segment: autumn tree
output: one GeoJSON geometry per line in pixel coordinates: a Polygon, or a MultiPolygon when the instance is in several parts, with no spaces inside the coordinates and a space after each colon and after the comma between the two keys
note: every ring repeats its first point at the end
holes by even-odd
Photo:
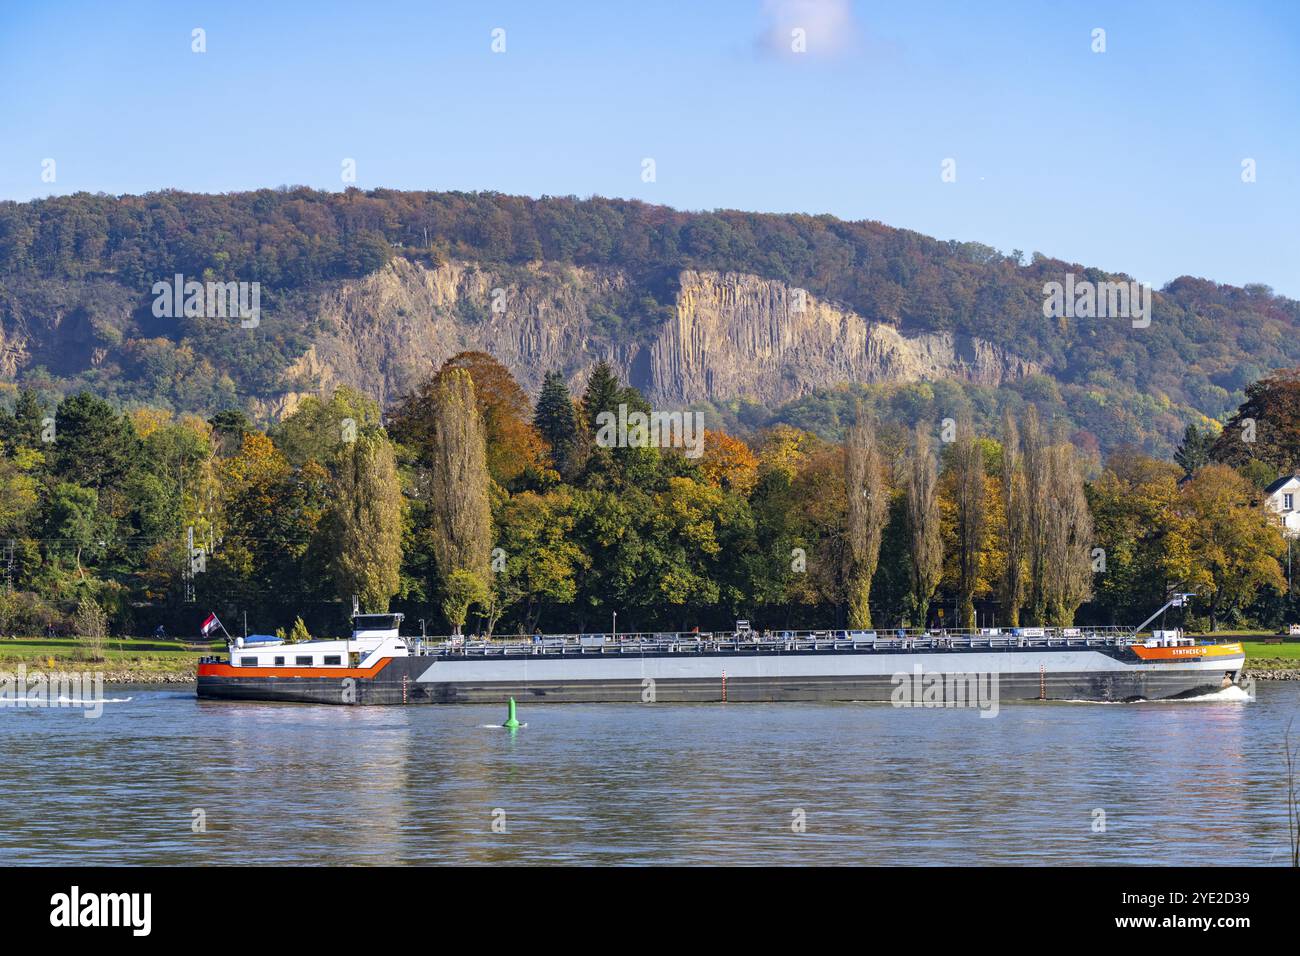
{"type": "Polygon", "coordinates": [[[339,448],[332,459],[331,508],[328,521],[331,555],[329,566],[340,597],[356,596],[364,613],[382,613],[387,611],[391,599],[398,590],[401,558],[403,501],[393,449],[382,432],[374,431],[360,434],[339,448]]]}
{"type": "Polygon", "coordinates": [[[779,471],[793,480],[802,465],[827,444],[813,433],[785,424],[779,424],[767,430],[763,435],[759,450],[760,471],[772,472],[779,471]]]}
{"type": "Polygon", "coordinates": [[[11,456],[0,449],[0,537],[7,538],[26,526],[35,515],[39,501],[39,488],[36,471],[43,459],[38,452],[25,448],[17,448],[11,456]]]}
{"type": "Polygon", "coordinates": [[[1006,409],[1003,416],[1002,435],[1001,487],[1003,513],[1002,535],[1003,539],[1004,561],[998,592],[1003,624],[1010,627],[1018,627],[1020,610],[1024,603],[1024,558],[1027,529],[1027,500],[1019,431],[1011,411],[1006,409]]]}
{"type": "Polygon", "coordinates": [[[848,432],[844,447],[847,547],[845,551],[846,568],[844,572],[848,601],[848,624],[854,628],[870,628],[872,624],[870,597],[872,583],[879,560],[881,541],[889,505],[889,490],[885,475],[885,463],[875,436],[875,429],[860,404],[855,419],[848,432]]]}
{"type": "Polygon", "coordinates": [[[286,638],[287,642],[293,644],[309,642],[312,638],[306,625],[301,616],[297,616],[286,638]]]}
{"type": "Polygon", "coordinates": [[[745,442],[724,432],[706,429],[703,434],[703,450],[699,460],[700,472],[706,481],[714,486],[746,496],[753,490],[758,476],[758,459],[745,442]]]}
{"type": "Polygon", "coordinates": [[[431,462],[439,417],[437,409],[444,381],[455,373],[464,372],[473,384],[475,406],[482,424],[486,465],[493,480],[504,487],[512,483],[542,459],[545,443],[531,421],[533,413],[527,395],[504,366],[491,355],[481,352],[461,352],[449,358],[436,373],[399,401],[391,416],[391,433],[396,440],[413,448],[425,463],[431,462]]]}
{"type": "Polygon", "coordinates": [[[788,578],[789,599],[801,605],[846,605],[847,599],[844,571],[848,565],[846,536],[848,496],[845,490],[845,468],[842,449],[827,445],[819,445],[801,460],[788,496],[790,535],[789,542],[798,549],[802,567],[788,578]]]}
{"type": "Polygon", "coordinates": [[[503,486],[508,485],[530,468],[535,468],[544,456],[544,441],[533,423],[533,408],[526,393],[506,367],[492,355],[477,351],[460,352],[448,359],[438,371],[439,379],[458,369],[468,372],[473,383],[476,406],[482,419],[488,470],[493,479],[503,486]]]}
{"type": "Polygon", "coordinates": [[[968,418],[963,418],[958,427],[951,455],[951,462],[956,524],[958,627],[975,628],[974,594],[978,585],[986,522],[984,452],[975,437],[973,426],[968,418]]]}
{"type": "Polygon", "coordinates": [[[1084,490],[1077,452],[1071,444],[1062,441],[1048,449],[1048,487],[1045,499],[1045,554],[1043,566],[1044,615],[1045,623],[1056,626],[1070,626],[1079,605],[1091,595],[1091,552],[1093,527],[1084,490]]]}
{"type": "Polygon", "coordinates": [[[493,515],[501,561],[492,568],[491,602],[487,616],[487,628],[489,635],[501,613],[515,604],[521,604],[521,627],[526,633],[533,630],[547,606],[570,604],[577,598],[577,575],[590,567],[590,560],[580,545],[574,532],[579,498],[571,488],[563,487],[547,494],[525,491],[507,497],[502,495],[495,504],[493,515]]]}
{"type": "Polygon", "coordinates": [[[909,574],[911,585],[909,616],[914,626],[923,627],[927,625],[930,602],[942,575],[943,547],[940,529],[937,464],[931,449],[931,440],[924,426],[918,425],[915,432],[910,456],[905,466],[907,471],[906,492],[906,511],[911,550],[909,557],[909,574]]]}
{"type": "Polygon", "coordinates": [[[671,606],[715,604],[721,596],[716,561],[722,554],[721,529],[727,518],[727,498],[720,489],[685,477],[670,477],[663,490],[654,495],[651,502],[650,520],[645,529],[646,580],[650,601],[659,601],[671,606]]]}
{"type": "Polygon", "coordinates": [[[751,583],[747,593],[755,606],[774,608],[786,604],[795,593],[794,580],[807,577],[809,557],[807,541],[795,541],[800,534],[799,493],[795,486],[796,476],[807,459],[808,449],[822,441],[791,426],[778,426],[763,433],[757,451],[758,460],[755,484],[747,499],[754,521],[754,546],[740,558],[751,583]]]}
{"type": "Polygon", "coordinates": [[[311,459],[325,463],[337,449],[350,442],[360,431],[377,427],[380,421],[379,405],[367,396],[349,386],[338,386],[326,401],[315,395],[305,397],[295,410],[271,430],[271,437],[290,463],[299,466],[311,459]]]}
{"type": "Polygon", "coordinates": [[[1024,541],[1028,574],[1027,583],[1027,602],[1029,623],[1036,626],[1044,626],[1047,615],[1047,576],[1050,470],[1048,441],[1044,433],[1035,407],[1031,404],[1026,410],[1021,449],[1021,455],[1024,492],[1024,541]]]}
{"type": "Polygon", "coordinates": [[[272,605],[289,604],[313,597],[320,583],[301,573],[303,561],[328,510],[329,475],[321,464],[311,461],[296,470],[265,434],[256,431],[245,433],[239,453],[221,462],[216,536],[220,545],[197,582],[206,593],[222,600],[240,599],[246,606],[251,602],[254,613],[269,611],[272,605]]]}
{"type": "Polygon", "coordinates": [[[1197,599],[1196,603],[1207,610],[1212,631],[1249,605],[1262,588],[1269,587],[1282,594],[1287,584],[1276,556],[1285,548],[1279,527],[1257,499],[1254,486],[1228,466],[1216,463],[1206,466],[1182,486],[1175,510],[1177,536],[1183,540],[1171,548],[1171,572],[1197,599]]]}
{"type": "MultiPolygon", "coordinates": [[[[472,378],[465,369],[454,369],[439,378],[434,395],[430,448],[431,474],[429,509],[434,556],[446,590],[453,585],[457,587],[451,607],[459,613],[462,600],[486,596],[491,536],[489,485],[483,422],[477,406],[472,378]],[[478,578],[479,587],[469,586],[467,576],[478,578]]],[[[458,631],[465,618],[451,621],[458,631]]]]}
{"type": "Polygon", "coordinates": [[[1280,370],[1272,375],[1250,384],[1246,389],[1246,399],[1228,421],[1212,446],[1211,457],[1216,461],[1239,467],[1252,460],[1264,463],[1277,474],[1290,474],[1300,471],[1300,368],[1280,370]]]}
{"type": "Polygon", "coordinates": [[[1179,497],[1180,466],[1151,458],[1129,447],[1112,452],[1102,473],[1087,486],[1089,509],[1094,522],[1096,543],[1104,555],[1104,566],[1093,576],[1099,602],[1114,624],[1141,620],[1162,603],[1175,583],[1169,579],[1169,563],[1186,544],[1175,532],[1174,510],[1179,497]]]}
{"type": "Polygon", "coordinates": [[[471,606],[486,604],[489,600],[489,591],[483,575],[466,569],[456,569],[447,576],[444,582],[444,596],[442,604],[443,613],[452,626],[454,635],[461,634],[471,606]]]}

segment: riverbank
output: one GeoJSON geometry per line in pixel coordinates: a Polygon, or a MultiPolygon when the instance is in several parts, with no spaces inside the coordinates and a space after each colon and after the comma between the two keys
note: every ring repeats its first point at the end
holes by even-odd
{"type": "Polygon", "coordinates": [[[1261,640],[1244,639],[1242,643],[1247,656],[1245,674],[1258,680],[1300,681],[1300,642],[1265,643],[1261,640]]]}
{"type": "Polygon", "coordinates": [[[222,653],[225,648],[224,642],[190,644],[162,639],[111,639],[104,642],[101,659],[91,661],[81,642],[70,638],[20,638],[0,638],[0,671],[11,670],[22,664],[30,675],[60,671],[88,671],[102,674],[106,684],[165,684],[190,683],[195,681],[198,659],[203,656],[222,653]]]}

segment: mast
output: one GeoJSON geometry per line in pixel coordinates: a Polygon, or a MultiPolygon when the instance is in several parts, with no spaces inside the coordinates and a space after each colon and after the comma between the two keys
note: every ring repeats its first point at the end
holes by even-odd
{"type": "Polygon", "coordinates": [[[1186,605],[1188,599],[1195,597],[1195,593],[1182,592],[1174,594],[1163,606],[1152,614],[1132,631],[1132,636],[1136,637],[1139,632],[1149,624],[1157,617],[1171,607],[1182,607],[1186,605]]]}

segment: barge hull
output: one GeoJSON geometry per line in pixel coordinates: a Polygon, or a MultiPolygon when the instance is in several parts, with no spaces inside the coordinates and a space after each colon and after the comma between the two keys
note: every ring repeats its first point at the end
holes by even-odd
{"type": "Polygon", "coordinates": [[[204,699],[251,700],[353,705],[452,704],[502,704],[512,697],[520,701],[564,703],[676,703],[814,701],[898,701],[902,675],[979,678],[972,691],[1001,702],[1047,699],[1115,702],[1185,698],[1213,693],[1234,682],[1241,664],[1129,665],[1107,660],[1110,666],[1093,670],[971,668],[940,670],[931,658],[923,672],[913,658],[895,659],[891,669],[873,673],[801,674],[796,667],[758,668],[786,673],[735,674],[739,660],[727,661],[733,670],[714,667],[699,675],[652,674],[662,668],[640,665],[638,674],[605,673],[596,661],[576,664],[568,670],[591,670],[591,677],[508,674],[498,667],[477,668],[461,663],[441,662],[433,667],[425,658],[394,659],[382,673],[369,678],[242,676],[199,675],[197,692],[204,699]],[[996,689],[988,678],[996,673],[996,689]]]}

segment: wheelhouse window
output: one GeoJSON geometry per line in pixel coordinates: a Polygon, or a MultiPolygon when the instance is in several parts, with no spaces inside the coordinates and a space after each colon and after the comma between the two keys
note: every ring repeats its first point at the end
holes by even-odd
{"type": "Polygon", "coordinates": [[[324,666],[341,666],[341,656],[337,655],[326,655],[323,660],[324,666]]]}
{"type": "Polygon", "coordinates": [[[296,656],[295,661],[297,666],[311,666],[313,662],[312,656],[296,656]]]}
{"type": "Polygon", "coordinates": [[[377,615],[359,615],[353,618],[353,629],[358,631],[369,630],[390,630],[397,627],[397,616],[390,614],[381,614],[377,615]]]}

